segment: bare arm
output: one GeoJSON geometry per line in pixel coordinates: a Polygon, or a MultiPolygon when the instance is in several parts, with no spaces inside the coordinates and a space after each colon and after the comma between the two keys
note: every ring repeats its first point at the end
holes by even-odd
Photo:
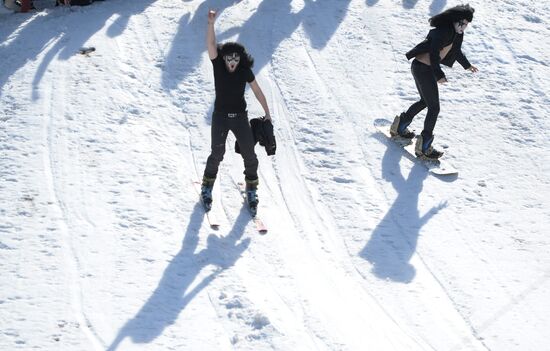
{"type": "Polygon", "coordinates": [[[256,80],[253,81],[249,83],[249,84],[256,98],[261,105],[264,110],[266,120],[271,120],[270,112],[269,109],[266,98],[265,97],[262,90],[261,89],[256,80]]]}
{"type": "Polygon", "coordinates": [[[208,52],[208,53],[210,60],[213,60],[218,56],[217,51],[217,47],[215,35],[214,25],[216,17],[217,14],[215,10],[209,10],[208,15],[208,23],[206,41],[208,52]]]}

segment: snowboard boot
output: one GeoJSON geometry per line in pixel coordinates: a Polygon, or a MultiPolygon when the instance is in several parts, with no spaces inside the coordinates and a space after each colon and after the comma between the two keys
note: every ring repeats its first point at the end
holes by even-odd
{"type": "Polygon", "coordinates": [[[436,160],[440,158],[443,154],[443,152],[439,151],[432,147],[432,143],[434,138],[434,135],[427,137],[422,134],[416,139],[415,149],[415,153],[417,157],[419,157],[431,160],[436,160]]]}
{"type": "Polygon", "coordinates": [[[412,121],[406,122],[404,122],[405,117],[405,113],[401,113],[401,114],[396,116],[390,128],[390,134],[393,138],[394,137],[398,136],[402,138],[410,139],[414,138],[415,134],[415,133],[411,131],[407,128],[412,121]]]}
{"type": "Polygon", "coordinates": [[[255,216],[257,212],[257,206],[259,202],[258,196],[257,193],[258,179],[253,180],[245,179],[246,185],[245,189],[246,193],[247,202],[251,212],[253,216],[255,216]]]}
{"type": "Polygon", "coordinates": [[[201,199],[207,211],[211,210],[213,200],[212,196],[212,192],[214,184],[216,178],[211,178],[204,176],[203,177],[203,178],[201,186],[201,199]]]}

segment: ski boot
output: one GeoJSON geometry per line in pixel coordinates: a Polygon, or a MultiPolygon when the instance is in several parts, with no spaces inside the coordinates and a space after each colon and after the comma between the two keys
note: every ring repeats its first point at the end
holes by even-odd
{"type": "Polygon", "coordinates": [[[259,202],[259,201],[257,193],[258,179],[252,180],[245,179],[246,185],[245,189],[246,193],[246,197],[249,208],[250,211],[253,217],[255,217],[257,213],[257,206],[259,202]]]}
{"type": "Polygon", "coordinates": [[[415,150],[415,155],[418,157],[433,161],[438,160],[443,154],[443,152],[439,151],[432,147],[432,143],[434,138],[434,135],[427,137],[422,134],[416,139],[415,150]]]}
{"type": "Polygon", "coordinates": [[[390,128],[390,134],[393,138],[398,136],[405,139],[411,139],[415,137],[415,133],[411,131],[407,128],[410,124],[412,120],[408,122],[404,122],[405,117],[405,113],[401,113],[401,114],[396,116],[390,128]]]}
{"type": "Polygon", "coordinates": [[[204,176],[203,177],[203,178],[201,186],[201,192],[200,196],[206,211],[208,211],[211,209],[213,200],[212,196],[212,192],[215,180],[215,178],[211,178],[204,176]]]}

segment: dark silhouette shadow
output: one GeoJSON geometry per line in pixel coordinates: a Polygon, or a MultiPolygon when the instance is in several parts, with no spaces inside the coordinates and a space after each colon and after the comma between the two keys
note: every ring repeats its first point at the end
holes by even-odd
{"type": "Polygon", "coordinates": [[[13,74],[30,61],[34,60],[42,51],[49,41],[62,35],[50,29],[44,29],[45,23],[45,19],[33,17],[29,20],[30,14],[18,14],[5,19],[2,18],[3,23],[0,27],[0,42],[4,43],[7,40],[0,51],[0,97],[4,89],[4,86],[13,74]],[[7,56],[8,53],[13,56],[7,56]]]}
{"type": "Polygon", "coordinates": [[[272,58],[274,53],[282,41],[290,36],[299,27],[301,20],[301,12],[292,14],[291,0],[264,0],[260,4],[252,16],[240,27],[228,30],[227,34],[239,33],[237,41],[243,44],[255,59],[253,71],[257,74],[272,58]]]}
{"type": "Polygon", "coordinates": [[[216,27],[216,42],[221,43],[232,37],[237,36],[235,40],[243,44],[255,60],[253,71],[257,74],[272,58],[274,53],[284,39],[289,38],[296,29],[302,24],[309,37],[311,46],[315,48],[324,48],[345,16],[350,0],[333,1],[331,2],[307,0],[303,9],[299,12],[293,14],[291,6],[291,0],[265,0],[261,2],[256,10],[242,26],[231,28],[225,31],[220,31],[223,11],[232,5],[238,6],[238,0],[208,0],[201,3],[193,15],[187,14],[182,17],[172,46],[166,57],[162,79],[162,87],[168,90],[176,89],[178,84],[196,69],[206,51],[206,45],[205,41],[207,21],[207,12],[209,8],[216,8],[219,12],[216,27]]]}
{"type": "Polygon", "coordinates": [[[214,235],[210,235],[207,240],[207,247],[199,252],[195,252],[199,241],[198,234],[204,219],[204,211],[201,203],[197,203],[193,209],[180,251],[171,261],[165,271],[156,289],[137,314],[122,327],[117,336],[107,350],[115,351],[123,340],[128,336],[135,343],[150,343],[163,333],[164,329],[174,323],[190,301],[215,279],[221,273],[232,266],[249,246],[250,239],[240,240],[251,217],[246,207],[242,207],[233,227],[226,237],[220,238],[214,235]],[[191,290],[188,290],[203,268],[209,265],[214,265],[218,268],[204,279],[191,290]]]}
{"type": "Polygon", "coordinates": [[[218,11],[216,29],[216,38],[218,42],[222,42],[225,38],[224,34],[219,32],[219,22],[224,10],[228,7],[238,2],[238,0],[206,0],[200,4],[193,14],[187,13],[180,18],[179,22],[178,29],[170,49],[165,58],[161,81],[162,87],[167,90],[173,90],[177,88],[178,84],[194,71],[199,64],[203,56],[207,59],[206,48],[207,13],[209,9],[215,9],[218,11]]]}
{"type": "MultiPolygon", "coordinates": [[[[430,15],[432,16],[442,11],[443,9],[446,5],[446,0],[433,0],[431,5],[430,6],[430,15]]],[[[402,3],[403,8],[408,9],[413,9],[416,5],[418,2],[418,0],[403,0],[402,3]]],[[[366,0],[367,7],[368,6],[372,6],[376,5],[379,1],[380,0],[366,0]]]]}
{"type": "Polygon", "coordinates": [[[334,34],[346,16],[351,0],[344,0],[328,2],[326,1],[320,1],[306,0],[306,4],[302,12],[302,25],[310,40],[311,47],[317,49],[323,49],[334,34]]]}
{"type": "Polygon", "coordinates": [[[413,9],[416,5],[418,1],[419,0],[404,0],[402,1],[403,5],[403,8],[408,9],[413,9]]]}
{"type": "Polygon", "coordinates": [[[418,209],[419,194],[422,190],[422,185],[428,174],[423,165],[415,163],[406,179],[402,176],[399,163],[403,153],[394,146],[389,145],[382,162],[382,174],[384,179],[391,182],[398,193],[397,197],[386,215],[374,230],[370,239],[359,255],[373,264],[373,272],[379,279],[388,279],[395,282],[410,283],[415,275],[415,269],[409,262],[416,249],[419,234],[422,227],[442,208],[447,206],[445,202],[429,210],[425,215],[421,216],[418,209]]]}
{"type": "MultiPolygon", "coordinates": [[[[64,19],[64,25],[63,32],[58,32],[58,37],[60,37],[54,46],[48,50],[37,69],[33,82],[33,91],[32,96],[34,100],[39,99],[38,90],[38,86],[53,59],[57,54],[60,60],[67,60],[78,52],[92,36],[103,28],[105,24],[115,13],[120,16],[108,27],[107,34],[113,38],[123,33],[127,26],[129,18],[134,15],[141,13],[155,1],[153,0],[136,0],[129,2],[98,2],[80,11],[86,11],[88,15],[84,22],[80,16],[72,16],[72,14],[61,8],[52,13],[64,11],[68,14],[64,19]],[[108,6],[108,11],[104,8],[108,6]]],[[[34,43],[35,33],[50,32],[38,29],[36,28],[47,26],[46,20],[34,20],[32,23],[36,25],[30,27],[27,35],[22,36],[18,34],[17,38],[19,42],[23,43],[27,40],[34,43]]],[[[32,59],[43,50],[43,46],[34,45],[36,49],[24,54],[29,55],[28,59],[32,59]]],[[[26,60],[19,60],[23,65],[26,60]]]]}
{"type": "Polygon", "coordinates": [[[445,0],[433,0],[431,5],[430,6],[430,15],[433,16],[443,11],[447,3],[447,1],[445,0]]]}

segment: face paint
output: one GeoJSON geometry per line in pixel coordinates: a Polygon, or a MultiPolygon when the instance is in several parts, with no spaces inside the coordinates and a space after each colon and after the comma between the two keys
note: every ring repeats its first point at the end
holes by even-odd
{"type": "Polygon", "coordinates": [[[467,20],[463,19],[463,20],[454,23],[454,26],[456,33],[461,34],[463,34],[465,30],[469,23],[467,20]]]}
{"type": "Polygon", "coordinates": [[[233,54],[226,55],[224,56],[224,60],[226,64],[226,66],[229,72],[234,72],[236,69],[240,61],[240,57],[239,54],[235,53],[231,53],[233,54]]]}

